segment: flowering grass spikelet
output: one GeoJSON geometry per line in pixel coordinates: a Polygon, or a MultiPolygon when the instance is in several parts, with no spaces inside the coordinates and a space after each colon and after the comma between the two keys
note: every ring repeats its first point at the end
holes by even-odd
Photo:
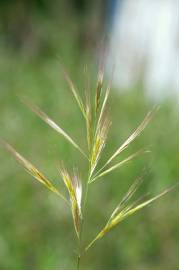
{"type": "Polygon", "coordinates": [[[79,237],[80,232],[80,228],[82,217],[81,207],[82,193],[82,187],[81,183],[77,174],[73,174],[73,176],[70,175],[67,170],[63,167],[60,168],[60,173],[68,191],[71,203],[72,217],[73,215],[74,224],[77,235],[79,237]]]}

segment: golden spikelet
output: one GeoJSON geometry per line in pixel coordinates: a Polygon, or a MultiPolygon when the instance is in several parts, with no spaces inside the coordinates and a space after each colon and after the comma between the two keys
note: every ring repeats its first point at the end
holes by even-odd
{"type": "Polygon", "coordinates": [[[108,233],[112,229],[121,222],[128,217],[132,215],[146,206],[151,204],[153,202],[165,195],[174,189],[179,183],[178,183],[171,187],[165,190],[159,194],[155,196],[150,199],[144,201],[144,202],[139,203],[138,204],[139,200],[129,205],[125,206],[126,202],[130,199],[137,189],[140,184],[141,180],[140,178],[138,181],[134,183],[134,184],[123,199],[121,203],[116,207],[108,221],[104,228],[100,231],[100,232],[90,243],[86,248],[85,251],[86,251],[91,247],[92,247],[95,242],[100,239],[108,233]]]}
{"type": "Polygon", "coordinates": [[[96,114],[97,114],[100,104],[102,90],[103,84],[104,74],[104,70],[101,68],[99,71],[98,76],[96,90],[95,104],[95,108],[96,114]]]}
{"type": "Polygon", "coordinates": [[[105,93],[101,108],[97,122],[97,128],[99,124],[104,116],[105,111],[106,107],[110,92],[112,86],[113,76],[113,72],[112,75],[106,90],[105,93]]]}
{"type": "Polygon", "coordinates": [[[33,177],[44,185],[50,190],[58,195],[64,200],[67,202],[66,198],[61,194],[49,180],[33,165],[21,155],[9,144],[6,142],[2,140],[0,140],[1,143],[15,158],[26,170],[29,174],[33,176],[33,177]]]}
{"type": "Polygon", "coordinates": [[[121,167],[122,166],[135,158],[142,154],[146,153],[150,153],[150,151],[141,149],[138,151],[133,154],[132,154],[126,158],[114,165],[105,170],[103,170],[103,168],[100,169],[91,180],[91,182],[89,183],[91,183],[104,176],[114,170],[121,167]]]}
{"type": "Polygon", "coordinates": [[[84,117],[86,118],[85,107],[83,101],[75,87],[73,82],[69,75],[63,66],[62,68],[64,75],[65,78],[74,97],[84,117]]]}
{"type": "Polygon", "coordinates": [[[106,140],[107,136],[107,134],[109,127],[110,124],[107,118],[106,118],[100,122],[97,128],[95,136],[94,141],[91,158],[91,175],[92,175],[96,167],[100,157],[100,155],[105,145],[106,140]]]}
{"type": "Polygon", "coordinates": [[[101,60],[100,58],[99,65],[97,79],[96,87],[95,100],[95,112],[97,116],[100,107],[101,101],[102,92],[103,88],[104,78],[105,65],[106,53],[106,48],[103,48],[102,53],[101,60]]]}
{"type": "Polygon", "coordinates": [[[61,135],[77,149],[86,157],[86,155],[79,145],[66,133],[68,132],[66,132],[58,125],[45,113],[37,106],[33,104],[29,101],[26,100],[28,99],[23,98],[22,101],[35,113],[45,122],[53,129],[59,133],[61,135]]]}
{"type": "Polygon", "coordinates": [[[71,203],[71,207],[74,224],[75,230],[78,237],[78,239],[80,235],[80,231],[82,216],[81,208],[82,194],[82,186],[80,181],[78,175],[74,173],[72,177],[65,168],[63,165],[60,169],[60,173],[68,191],[71,203]]]}
{"type": "Polygon", "coordinates": [[[108,160],[105,164],[104,167],[105,167],[115,158],[129,146],[142,132],[151,120],[158,109],[158,107],[157,106],[154,110],[149,112],[146,116],[142,122],[138,127],[128,138],[115,152],[108,160]]]}
{"type": "Polygon", "coordinates": [[[86,128],[87,138],[87,142],[88,146],[89,154],[90,155],[93,142],[93,127],[92,110],[91,105],[90,94],[88,90],[86,93],[86,128]]]}

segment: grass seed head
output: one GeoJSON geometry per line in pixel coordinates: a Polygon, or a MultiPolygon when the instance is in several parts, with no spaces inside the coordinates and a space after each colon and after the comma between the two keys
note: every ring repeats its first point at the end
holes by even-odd
{"type": "MultiPolygon", "coordinates": [[[[102,92],[104,77],[104,65],[101,65],[99,69],[95,96],[92,103],[90,97],[90,90],[87,86],[88,92],[86,95],[86,103],[84,103],[68,73],[63,69],[64,76],[86,122],[86,127],[88,150],[89,150],[87,156],[81,148],[64,129],[58,125],[40,109],[28,101],[23,99],[30,109],[36,113],[40,118],[61,135],[74,147],[79,150],[88,161],[89,169],[88,176],[85,185],[85,193],[82,207],[82,186],[79,175],[75,170],[70,174],[63,165],[60,168],[60,173],[69,195],[69,201],[65,198],[61,192],[33,165],[21,155],[10,145],[4,141],[0,141],[4,146],[31,175],[53,192],[57,194],[71,206],[74,227],[78,238],[79,247],[78,262],[79,267],[79,259],[81,256],[81,239],[84,214],[88,192],[88,185],[100,178],[127,163],[142,153],[148,152],[142,149],[113,165],[108,165],[121,153],[140,135],[153,117],[154,114],[158,108],[148,113],[142,122],[137,128],[106,162],[101,169],[94,173],[99,161],[100,157],[105,146],[110,123],[106,115],[106,108],[112,83],[113,73],[110,81],[104,94],[102,92]],[[83,217],[82,214],[82,208],[83,210],[83,217]]],[[[134,182],[120,202],[113,211],[106,224],[85,249],[86,252],[98,240],[103,237],[117,225],[128,217],[140,210],[174,189],[176,185],[149,199],[135,201],[131,203],[130,201],[144,179],[140,178],[134,182]]]]}

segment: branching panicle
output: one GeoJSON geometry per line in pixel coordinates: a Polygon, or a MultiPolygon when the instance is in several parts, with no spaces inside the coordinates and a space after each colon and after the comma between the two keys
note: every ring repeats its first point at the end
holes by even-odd
{"type": "Polygon", "coordinates": [[[66,80],[81,112],[85,121],[86,127],[86,142],[88,149],[88,154],[86,154],[79,145],[73,140],[71,136],[58,125],[40,109],[28,101],[23,99],[26,105],[53,129],[61,135],[87,159],[89,170],[86,179],[83,184],[85,192],[82,192],[82,184],[78,173],[74,170],[71,174],[63,164],[60,168],[60,173],[69,195],[69,200],[67,200],[65,196],[33,165],[16,151],[11,145],[1,140],[1,143],[32,176],[53,192],[60,196],[71,208],[74,227],[78,241],[77,268],[78,270],[79,268],[81,256],[99,240],[109,232],[117,225],[125,219],[169,192],[174,189],[176,185],[149,199],[138,200],[131,203],[129,202],[143,181],[142,176],[134,182],[120,202],[113,211],[106,224],[93,240],[83,250],[82,240],[84,225],[89,185],[99,179],[144,153],[150,152],[142,149],[130,155],[126,158],[114,164],[111,164],[113,160],[121,154],[143,131],[153,117],[157,109],[157,108],[147,114],[143,121],[137,128],[111,156],[101,168],[97,172],[96,169],[98,164],[106,143],[110,122],[106,116],[106,109],[112,83],[112,77],[109,83],[106,90],[102,93],[104,78],[104,66],[102,65],[99,69],[97,81],[96,91],[92,100],[90,97],[91,93],[87,86],[86,102],[83,101],[69,75],[63,68],[63,72],[66,80]]]}

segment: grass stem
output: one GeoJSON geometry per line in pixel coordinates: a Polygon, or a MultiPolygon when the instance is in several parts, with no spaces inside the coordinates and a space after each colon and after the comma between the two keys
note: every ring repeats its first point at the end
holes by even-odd
{"type": "Polygon", "coordinates": [[[77,255],[77,270],[80,270],[80,266],[81,256],[79,255],[77,255]]]}

